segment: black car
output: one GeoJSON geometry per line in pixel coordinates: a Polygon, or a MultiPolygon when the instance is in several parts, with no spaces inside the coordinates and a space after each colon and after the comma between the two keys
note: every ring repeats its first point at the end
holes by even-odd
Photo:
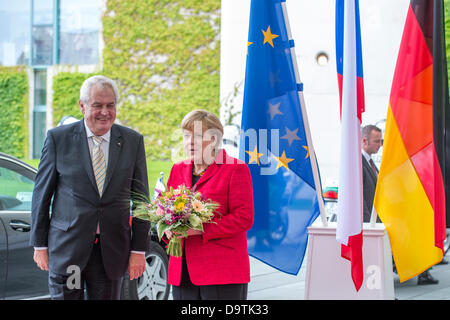
{"type": "MultiPolygon", "coordinates": [[[[48,273],[39,269],[33,260],[33,249],[29,244],[31,216],[31,201],[35,178],[37,170],[31,166],[7,154],[0,153],[0,299],[44,299],[49,298],[48,283],[48,273]]],[[[130,281],[127,275],[124,279],[122,290],[122,299],[133,299],[163,300],[168,299],[170,288],[167,282],[168,268],[168,258],[162,243],[159,243],[156,235],[152,230],[149,246],[150,250],[146,254],[147,265],[144,274],[138,279],[130,281]]]]}

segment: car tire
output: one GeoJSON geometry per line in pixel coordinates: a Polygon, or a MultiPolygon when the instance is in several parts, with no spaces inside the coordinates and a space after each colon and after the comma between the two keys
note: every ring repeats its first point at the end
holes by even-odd
{"type": "Polygon", "coordinates": [[[167,282],[168,278],[168,256],[160,244],[154,241],[150,241],[149,246],[149,250],[146,254],[146,269],[141,277],[130,281],[128,273],[124,278],[122,286],[121,299],[124,300],[167,300],[170,292],[170,286],[167,282]]]}

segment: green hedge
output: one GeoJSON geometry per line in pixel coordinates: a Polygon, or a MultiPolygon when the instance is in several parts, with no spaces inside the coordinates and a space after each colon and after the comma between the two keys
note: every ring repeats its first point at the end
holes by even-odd
{"type": "MultiPolygon", "coordinates": [[[[220,0],[186,0],[182,1],[156,0],[128,1],[108,0],[107,9],[102,19],[105,45],[103,52],[103,70],[99,72],[117,81],[121,97],[117,117],[121,123],[135,129],[144,135],[147,157],[152,160],[171,160],[171,148],[179,142],[181,135],[176,134],[183,116],[193,109],[202,108],[219,114],[219,89],[220,47],[219,35],[220,23],[220,0]]],[[[83,81],[92,74],[61,72],[53,78],[53,117],[55,127],[63,116],[70,115],[78,118],[82,116],[78,108],[79,89],[83,81]]]]}
{"type": "Polygon", "coordinates": [[[0,67],[0,131],[0,152],[7,153],[23,159],[28,156],[28,102],[28,75],[24,67],[0,67]]]}
{"type": "Polygon", "coordinates": [[[220,0],[144,0],[136,1],[108,0],[106,11],[102,19],[105,47],[103,51],[103,62],[104,74],[116,80],[121,92],[121,102],[117,117],[125,125],[133,128],[144,134],[147,156],[150,160],[167,160],[171,158],[171,148],[178,142],[181,135],[175,134],[184,115],[194,109],[201,108],[209,110],[218,114],[219,109],[220,29],[220,0]]]}

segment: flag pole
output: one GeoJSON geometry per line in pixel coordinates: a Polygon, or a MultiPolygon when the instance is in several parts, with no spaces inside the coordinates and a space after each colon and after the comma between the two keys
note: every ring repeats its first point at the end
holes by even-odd
{"type": "Polygon", "coordinates": [[[377,220],[378,215],[377,214],[375,207],[373,206],[371,214],[370,225],[371,228],[375,228],[377,220]]]}
{"type": "MultiPolygon", "coordinates": [[[[291,53],[292,60],[295,72],[296,83],[302,87],[298,92],[303,121],[310,159],[311,165],[315,186],[316,194],[318,199],[319,209],[323,227],[328,227],[327,219],[325,209],[322,193],[322,189],[319,176],[317,162],[315,152],[313,146],[310,130],[305,104],[303,93],[302,85],[298,70],[297,62],[295,52],[293,44],[290,49],[291,53]]],[[[286,3],[285,1],[281,3],[283,12],[283,16],[285,21],[286,29],[289,41],[293,41],[292,38],[290,26],[286,8],[286,3]]]]}

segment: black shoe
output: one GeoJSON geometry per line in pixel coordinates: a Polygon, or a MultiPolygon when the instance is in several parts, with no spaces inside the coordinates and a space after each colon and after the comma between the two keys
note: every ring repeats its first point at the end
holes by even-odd
{"type": "Polygon", "coordinates": [[[419,285],[438,284],[439,282],[440,281],[434,278],[433,278],[429,271],[427,270],[419,275],[417,284],[419,285]]]}
{"type": "Polygon", "coordinates": [[[439,264],[442,265],[447,265],[449,263],[448,260],[447,261],[444,257],[439,264]]]}

